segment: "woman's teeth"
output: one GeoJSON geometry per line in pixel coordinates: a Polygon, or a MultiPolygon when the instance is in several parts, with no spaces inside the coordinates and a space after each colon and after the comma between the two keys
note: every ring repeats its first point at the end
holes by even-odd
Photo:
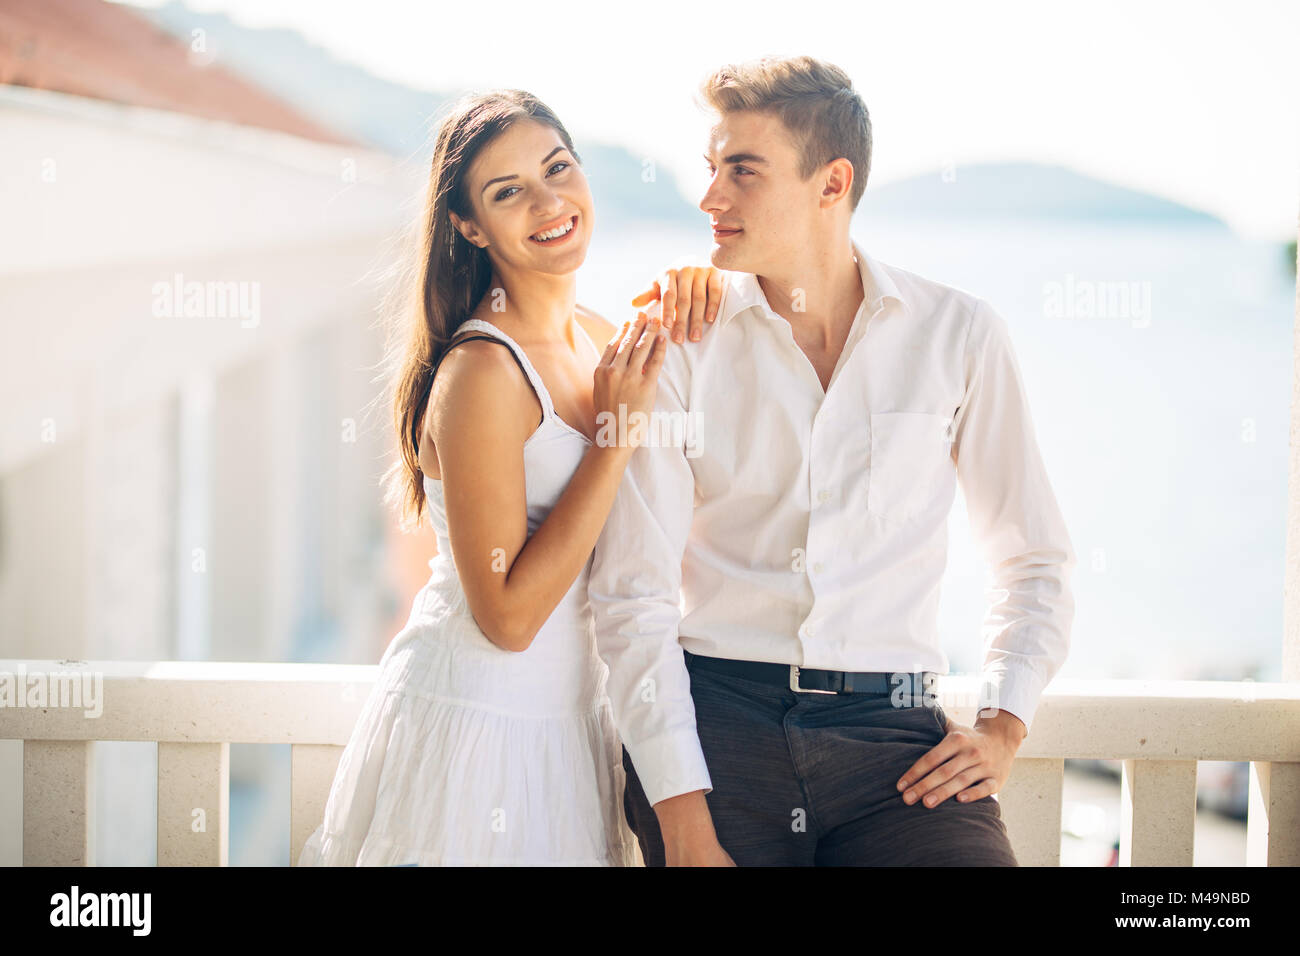
{"type": "Polygon", "coordinates": [[[554,229],[541,233],[536,234],[531,237],[534,241],[545,242],[566,234],[572,229],[575,223],[576,217],[571,217],[566,223],[554,229]]]}

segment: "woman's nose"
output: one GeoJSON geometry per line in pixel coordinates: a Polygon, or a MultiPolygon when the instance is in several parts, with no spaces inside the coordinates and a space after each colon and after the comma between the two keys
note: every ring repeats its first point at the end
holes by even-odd
{"type": "Polygon", "coordinates": [[[538,214],[545,214],[559,209],[562,205],[563,201],[561,196],[549,187],[542,187],[534,192],[535,201],[534,208],[538,214]]]}

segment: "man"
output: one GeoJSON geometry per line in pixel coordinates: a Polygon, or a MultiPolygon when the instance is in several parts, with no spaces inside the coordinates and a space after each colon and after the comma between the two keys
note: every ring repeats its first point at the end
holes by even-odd
{"type": "Polygon", "coordinates": [[[868,112],[841,69],[800,56],[724,67],[705,82],[702,96],[717,116],[706,155],[713,179],[700,205],[713,224],[712,263],[730,273],[718,317],[698,344],[670,350],[659,378],[656,416],[681,425],[673,443],[646,441],[633,458],[594,554],[588,587],[628,774],[625,809],[648,865],[1016,865],[994,794],[1006,780],[1044,689],[1065,658],[1074,606],[1068,582],[1076,559],[1044,469],[1005,322],[977,297],[874,261],[849,237],[850,218],[865,188],[872,146],[868,112]],[[946,529],[956,481],[960,481],[981,555],[994,572],[997,599],[986,619],[981,711],[973,727],[957,725],[932,703],[931,679],[948,668],[937,635],[937,603],[946,554],[946,529]]]}

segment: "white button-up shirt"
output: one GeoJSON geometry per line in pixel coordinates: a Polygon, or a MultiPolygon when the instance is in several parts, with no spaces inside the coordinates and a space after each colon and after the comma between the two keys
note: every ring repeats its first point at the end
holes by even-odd
{"type": "Polygon", "coordinates": [[[609,666],[608,690],[618,728],[651,804],[688,791],[711,790],[681,648],[701,655],[844,671],[948,672],[938,638],[937,609],[947,547],[947,521],[959,480],[980,554],[994,575],[993,602],[983,625],[982,705],[1004,708],[1030,727],[1041,693],[1065,660],[1074,608],[1069,578],[1076,559],[1037,446],[1029,406],[1005,321],[978,297],[874,261],[854,243],[865,295],[826,391],[786,320],[771,310],[754,274],[728,273],[718,319],[699,342],[670,347],[659,378],[655,414],[660,426],[633,455],[592,558],[588,587],[599,653],[609,666]]]}

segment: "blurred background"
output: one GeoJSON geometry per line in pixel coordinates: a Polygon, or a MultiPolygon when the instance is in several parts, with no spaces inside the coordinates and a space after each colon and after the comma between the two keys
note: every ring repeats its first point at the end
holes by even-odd
{"type": "MultiPolygon", "coordinates": [[[[691,99],[699,80],[716,65],[768,53],[813,53],[852,74],[874,118],[874,161],[853,234],[874,257],[985,297],[1009,322],[1035,417],[1038,438],[1079,557],[1072,652],[1062,677],[1280,680],[1285,510],[1300,178],[1300,87],[1293,73],[1300,14],[1289,4],[850,5],[803,15],[785,3],[712,10],[671,0],[612,21],[606,4],[447,6],[392,2],[0,0],[0,658],[376,662],[406,618],[436,548],[430,531],[403,536],[378,496],[393,440],[378,367],[382,343],[378,309],[427,178],[428,138],[440,108],[469,88],[524,87],[547,101],[573,133],[596,198],[596,233],[579,285],[581,301],[619,323],[631,297],[673,259],[708,255],[703,118],[691,99]]],[[[97,744],[97,863],[154,863],[155,744],[97,744]]],[[[288,746],[231,746],[231,864],[288,864],[288,746]]],[[[1062,864],[1113,866],[1119,830],[1119,778],[1112,762],[1067,761],[1062,864]]],[[[987,577],[972,549],[961,496],[953,513],[940,627],[953,674],[978,671],[987,577]]],[[[1196,865],[1245,862],[1246,764],[1200,763],[1196,865]]],[[[19,863],[21,743],[0,740],[0,864],[19,863]]]]}

